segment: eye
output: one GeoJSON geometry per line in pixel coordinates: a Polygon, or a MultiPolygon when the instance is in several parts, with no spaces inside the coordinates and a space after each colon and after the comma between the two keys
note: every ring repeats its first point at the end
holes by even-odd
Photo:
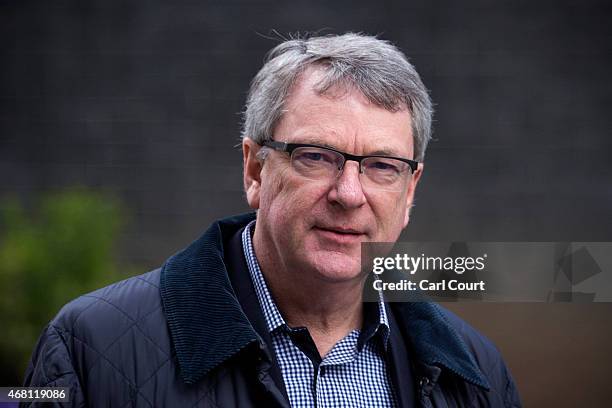
{"type": "Polygon", "coordinates": [[[332,151],[328,151],[324,149],[314,148],[303,148],[295,150],[293,156],[294,160],[304,163],[306,165],[325,165],[332,164],[336,163],[339,159],[337,155],[332,151]]]}
{"type": "Polygon", "coordinates": [[[388,170],[386,169],[393,170],[397,168],[395,166],[388,163],[378,161],[380,162],[374,162],[373,167],[383,170],[388,170]]]}
{"type": "Polygon", "coordinates": [[[378,171],[387,172],[399,173],[400,171],[397,165],[393,164],[388,161],[380,160],[376,160],[378,161],[374,161],[367,163],[367,167],[372,170],[378,171]]]}
{"type": "Polygon", "coordinates": [[[319,161],[323,160],[323,155],[319,152],[303,152],[301,155],[303,159],[313,161],[319,161]]]}

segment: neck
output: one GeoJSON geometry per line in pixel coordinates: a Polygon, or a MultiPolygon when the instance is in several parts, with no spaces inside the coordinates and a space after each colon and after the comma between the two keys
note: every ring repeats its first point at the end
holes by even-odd
{"type": "Polygon", "coordinates": [[[362,310],[362,291],[363,285],[359,283],[349,286],[338,284],[317,282],[311,285],[303,284],[298,284],[296,279],[290,279],[286,274],[279,274],[277,269],[273,275],[263,272],[276,302],[287,323],[292,327],[305,326],[312,330],[327,332],[341,331],[347,333],[361,326],[362,310]]]}
{"type": "Polygon", "coordinates": [[[270,292],[286,323],[291,327],[307,327],[322,357],[340,340],[353,330],[361,328],[362,322],[362,295],[364,282],[362,278],[345,281],[331,281],[323,279],[315,273],[310,273],[287,267],[275,259],[262,243],[256,230],[253,241],[254,248],[260,266],[270,292]]]}

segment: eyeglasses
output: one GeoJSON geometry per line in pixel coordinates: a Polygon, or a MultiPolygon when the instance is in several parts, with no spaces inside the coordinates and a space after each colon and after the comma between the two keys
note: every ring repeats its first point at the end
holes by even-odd
{"type": "Polygon", "coordinates": [[[291,163],[296,172],[307,178],[315,180],[333,180],[340,176],[347,160],[358,162],[360,175],[365,176],[360,179],[363,186],[392,191],[400,191],[418,167],[418,162],[409,159],[379,155],[358,156],[343,152],[330,148],[309,144],[280,142],[276,141],[265,141],[262,145],[278,151],[286,152],[290,155],[291,163]]]}

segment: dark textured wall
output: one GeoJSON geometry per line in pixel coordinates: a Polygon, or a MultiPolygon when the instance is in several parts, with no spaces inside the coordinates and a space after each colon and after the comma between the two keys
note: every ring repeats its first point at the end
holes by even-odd
{"type": "MultiPolygon", "coordinates": [[[[412,221],[404,236],[413,240],[551,240],[612,241],[612,142],[610,138],[612,94],[611,4],[604,1],[415,1],[339,1],[293,2],[233,0],[202,2],[19,1],[2,1],[0,11],[0,196],[11,192],[32,201],[38,193],[79,184],[114,192],[124,199],[132,219],[123,240],[123,259],[152,268],[197,236],[210,220],[247,209],[241,188],[241,153],[235,148],[240,130],[240,114],[249,82],[260,66],[264,53],[277,43],[267,38],[273,28],[283,33],[324,29],[322,33],[364,31],[392,41],[407,53],[421,74],[436,103],[435,136],[429,151],[412,221]]],[[[503,305],[504,319],[496,319],[486,307],[461,309],[462,314],[496,340],[508,358],[526,400],[535,406],[612,399],[604,381],[610,370],[601,361],[610,361],[610,306],[565,313],[554,304],[551,308],[503,305]],[[571,330],[589,333],[559,349],[545,343],[571,330]],[[567,389],[571,383],[574,397],[556,400],[554,389],[567,389]],[[576,387],[575,369],[584,368],[576,387]]]]}

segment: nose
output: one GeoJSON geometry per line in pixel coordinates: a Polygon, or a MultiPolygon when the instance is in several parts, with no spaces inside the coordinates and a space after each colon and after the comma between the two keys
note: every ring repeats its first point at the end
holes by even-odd
{"type": "Polygon", "coordinates": [[[338,176],[329,192],[328,197],[331,202],[335,202],[346,209],[358,208],[367,202],[360,179],[359,163],[355,162],[347,161],[339,176],[338,176]]]}

